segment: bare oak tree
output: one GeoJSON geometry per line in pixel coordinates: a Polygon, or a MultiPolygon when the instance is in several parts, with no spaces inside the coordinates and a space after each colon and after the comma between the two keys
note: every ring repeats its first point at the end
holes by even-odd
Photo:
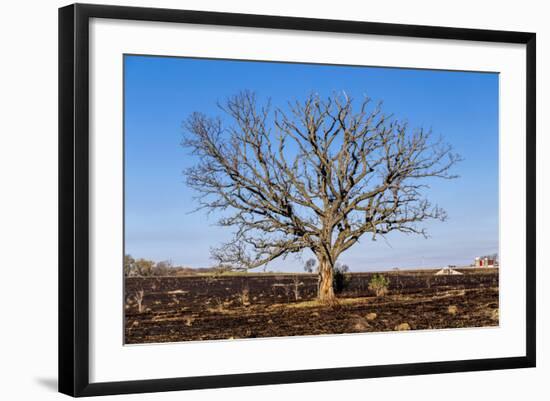
{"type": "Polygon", "coordinates": [[[317,256],[320,281],[318,298],[325,302],[334,302],[333,271],[338,257],[367,233],[374,239],[394,231],[426,236],[425,229],[417,224],[428,219],[446,220],[446,212],[423,197],[422,190],[427,187],[426,179],[436,177],[447,179],[456,177],[449,170],[460,158],[447,143],[432,139],[431,132],[421,129],[411,130],[407,124],[383,113],[380,104],[372,106],[368,97],[356,104],[344,93],[325,99],[313,94],[302,102],[291,102],[286,109],[271,110],[270,104],[259,105],[253,92],[243,92],[218,105],[230,122],[195,112],[186,120],[183,146],[190,148],[198,161],[185,171],[188,185],[198,191],[199,208],[221,211],[220,226],[236,228],[234,240],[213,251],[213,257],[222,265],[237,269],[249,269],[261,266],[277,258],[309,249],[317,256]]]}

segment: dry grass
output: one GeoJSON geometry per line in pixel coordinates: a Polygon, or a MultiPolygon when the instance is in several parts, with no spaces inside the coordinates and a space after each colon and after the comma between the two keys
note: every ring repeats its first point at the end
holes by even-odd
{"type": "Polygon", "coordinates": [[[192,316],[173,316],[169,317],[161,316],[154,316],[151,320],[151,321],[158,322],[175,322],[179,321],[184,322],[187,326],[191,326],[193,321],[196,319],[192,316]]]}
{"type": "Polygon", "coordinates": [[[186,294],[190,291],[186,291],[179,289],[178,290],[168,291],[167,290],[166,294],[170,295],[185,294],[186,294]]]}
{"type": "Polygon", "coordinates": [[[248,287],[244,287],[238,295],[238,299],[240,304],[245,307],[250,305],[250,300],[249,291],[248,287]]]}
{"type": "MultiPolygon", "coordinates": [[[[288,309],[295,309],[312,308],[327,307],[328,305],[324,303],[317,300],[310,300],[306,301],[291,303],[282,303],[270,305],[268,309],[279,309],[283,308],[288,309]]],[[[360,304],[372,302],[373,298],[371,297],[361,297],[357,298],[337,298],[336,303],[339,306],[360,304]]]]}

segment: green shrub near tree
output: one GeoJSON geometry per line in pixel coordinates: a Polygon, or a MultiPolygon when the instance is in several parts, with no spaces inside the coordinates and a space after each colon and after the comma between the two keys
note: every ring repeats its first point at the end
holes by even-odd
{"type": "Polygon", "coordinates": [[[371,278],[368,286],[369,290],[373,292],[377,297],[387,295],[388,291],[390,280],[383,275],[376,272],[371,278]]]}

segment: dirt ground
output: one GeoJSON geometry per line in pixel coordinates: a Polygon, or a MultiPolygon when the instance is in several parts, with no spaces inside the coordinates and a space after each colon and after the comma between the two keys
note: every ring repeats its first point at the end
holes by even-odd
{"type": "Polygon", "coordinates": [[[349,273],[344,290],[338,294],[339,304],[333,307],[318,304],[315,300],[317,279],[315,274],[250,274],[246,275],[126,278],[125,333],[125,344],[172,342],[195,340],[206,340],[368,332],[497,326],[499,322],[498,269],[463,269],[463,275],[435,276],[433,270],[415,271],[395,271],[382,273],[390,279],[389,294],[376,298],[367,287],[372,273],[349,273]],[[137,299],[142,293],[140,312],[137,299]]]}

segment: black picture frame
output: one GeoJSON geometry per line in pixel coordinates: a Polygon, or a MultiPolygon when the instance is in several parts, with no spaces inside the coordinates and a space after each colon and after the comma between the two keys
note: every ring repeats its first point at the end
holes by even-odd
{"type": "Polygon", "coordinates": [[[536,109],[536,37],[534,33],[424,26],[227,13],[81,4],[74,4],[59,9],[59,343],[59,391],[72,396],[87,396],[228,387],[351,379],[534,367],[536,362],[536,322],[535,309],[536,251],[535,147],[536,109]],[[526,48],[526,149],[527,153],[526,230],[527,267],[526,276],[526,355],[518,357],[354,367],[189,377],[113,382],[90,383],[89,378],[89,193],[89,144],[88,140],[89,108],[89,22],[91,18],[99,18],[280,29],[476,41],[524,44],[526,48]]]}

